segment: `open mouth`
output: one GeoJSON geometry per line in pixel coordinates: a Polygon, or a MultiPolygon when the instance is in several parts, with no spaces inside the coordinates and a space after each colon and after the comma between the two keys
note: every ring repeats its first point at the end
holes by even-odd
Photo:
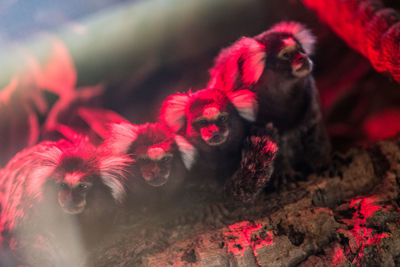
{"type": "Polygon", "coordinates": [[[212,137],[208,140],[206,142],[208,145],[213,146],[217,146],[222,144],[226,141],[228,136],[228,132],[224,132],[226,133],[216,135],[212,137]]]}
{"type": "Polygon", "coordinates": [[[163,185],[168,181],[168,177],[156,177],[151,180],[147,181],[148,184],[154,187],[159,187],[163,185]]]}
{"type": "Polygon", "coordinates": [[[293,72],[292,70],[293,75],[299,78],[303,77],[307,75],[311,72],[312,66],[312,62],[307,58],[304,62],[292,65],[293,72]]]}
{"type": "Polygon", "coordinates": [[[162,175],[158,175],[150,178],[149,176],[147,179],[144,177],[146,181],[146,183],[154,187],[158,187],[162,186],[167,183],[169,176],[170,172],[168,170],[168,172],[162,175]]]}
{"type": "Polygon", "coordinates": [[[66,208],[68,207],[62,207],[64,212],[68,214],[74,215],[79,214],[83,212],[85,208],[85,204],[81,204],[81,205],[71,208],[70,207],[66,208]]]}

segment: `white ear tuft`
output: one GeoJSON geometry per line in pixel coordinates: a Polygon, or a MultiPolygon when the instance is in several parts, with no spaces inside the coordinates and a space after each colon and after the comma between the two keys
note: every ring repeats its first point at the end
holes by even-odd
{"type": "Polygon", "coordinates": [[[187,94],[183,93],[179,93],[169,96],[163,103],[161,108],[160,117],[160,121],[170,128],[174,132],[178,132],[183,126],[185,122],[186,118],[185,113],[190,100],[190,92],[187,94]]]}
{"type": "Polygon", "coordinates": [[[251,38],[242,38],[244,44],[242,45],[246,47],[242,49],[247,51],[242,54],[241,60],[243,60],[241,69],[242,75],[242,80],[244,84],[252,84],[256,83],[259,79],[264,70],[265,64],[266,55],[265,50],[263,45],[251,38]]]}
{"type": "Polygon", "coordinates": [[[50,141],[45,141],[35,146],[21,152],[14,157],[14,162],[10,161],[11,164],[6,166],[11,168],[13,172],[17,172],[20,177],[23,177],[25,174],[27,184],[26,188],[28,193],[33,196],[37,196],[41,194],[41,189],[46,180],[49,176],[55,169],[59,163],[63,155],[63,151],[59,148],[58,143],[50,141]],[[35,152],[31,153],[32,149],[35,152]]]}
{"type": "Polygon", "coordinates": [[[109,155],[103,157],[100,161],[99,167],[100,169],[100,175],[102,180],[104,184],[110,188],[113,197],[117,202],[121,203],[124,199],[126,193],[125,189],[124,180],[126,180],[127,175],[129,172],[129,166],[133,163],[133,159],[132,159],[127,156],[123,155],[115,156],[109,155]]]}
{"type": "Polygon", "coordinates": [[[264,69],[266,56],[265,52],[265,48],[263,45],[252,38],[242,37],[231,46],[222,50],[216,59],[213,68],[209,70],[211,78],[208,84],[207,88],[217,88],[226,91],[233,91],[243,84],[253,84],[257,82],[261,75],[264,69]],[[241,82],[238,87],[237,81],[241,82]]]}
{"type": "Polygon", "coordinates": [[[190,170],[192,167],[196,158],[197,154],[197,150],[183,137],[179,135],[175,135],[175,141],[177,145],[179,150],[181,153],[183,162],[186,168],[186,169],[190,170]]]}
{"type": "Polygon", "coordinates": [[[137,139],[138,126],[132,124],[127,122],[121,122],[119,123],[113,123],[109,124],[109,128],[110,132],[109,137],[105,140],[104,145],[108,150],[112,152],[112,154],[124,154],[128,152],[129,148],[133,142],[137,139]]]}
{"type": "Polygon", "coordinates": [[[283,32],[291,34],[298,40],[307,54],[309,55],[313,54],[316,40],[315,36],[312,34],[310,30],[300,23],[296,22],[282,22],[275,25],[269,30],[268,29],[267,33],[274,32],[283,32]]]}
{"type": "Polygon", "coordinates": [[[249,121],[255,121],[256,119],[258,108],[258,104],[255,93],[251,92],[250,90],[244,89],[245,90],[240,90],[232,92],[228,94],[228,97],[239,113],[240,116],[249,121]]]}

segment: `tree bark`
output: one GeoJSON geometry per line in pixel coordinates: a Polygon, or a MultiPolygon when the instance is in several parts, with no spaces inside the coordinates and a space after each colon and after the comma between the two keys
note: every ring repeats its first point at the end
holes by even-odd
{"type": "Polygon", "coordinates": [[[400,139],[382,141],[368,148],[355,148],[343,155],[335,155],[332,160],[332,169],[323,176],[312,175],[305,181],[300,181],[295,188],[267,193],[251,205],[245,207],[238,205],[233,207],[219,199],[208,200],[206,195],[203,202],[195,201],[198,206],[191,206],[191,210],[198,215],[187,218],[170,224],[151,222],[150,217],[135,218],[135,223],[127,224],[93,251],[88,260],[88,265],[99,266],[336,266],[398,266],[400,262],[399,188],[400,160],[400,139]]]}

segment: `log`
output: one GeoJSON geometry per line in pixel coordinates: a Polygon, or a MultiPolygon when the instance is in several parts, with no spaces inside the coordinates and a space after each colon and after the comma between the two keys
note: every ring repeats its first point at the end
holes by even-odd
{"type": "Polygon", "coordinates": [[[124,225],[97,248],[92,251],[86,262],[89,266],[328,266],[398,266],[400,262],[399,188],[400,162],[400,137],[392,140],[385,140],[366,148],[354,148],[341,155],[337,154],[333,157],[331,170],[322,176],[312,175],[304,181],[300,181],[295,188],[266,193],[252,205],[246,206],[236,204],[232,206],[226,201],[216,198],[215,193],[207,193],[215,197],[204,196],[202,203],[197,199],[190,205],[191,215],[179,205],[168,211],[172,217],[177,215],[176,208],[183,212],[185,219],[166,223],[165,218],[144,216],[124,225]]]}

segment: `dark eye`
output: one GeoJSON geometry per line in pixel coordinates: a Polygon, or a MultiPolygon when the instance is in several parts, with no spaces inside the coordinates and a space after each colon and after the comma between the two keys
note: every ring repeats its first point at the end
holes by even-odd
{"type": "Polygon", "coordinates": [[[286,52],[282,54],[282,58],[285,59],[289,59],[290,56],[289,53],[286,52]]]}
{"type": "Polygon", "coordinates": [[[140,159],[143,163],[147,163],[150,162],[150,159],[148,158],[142,158],[140,159]]]}
{"type": "Polygon", "coordinates": [[[63,189],[67,188],[67,184],[62,182],[62,183],[59,184],[59,187],[63,189]]]}
{"type": "Polygon", "coordinates": [[[207,120],[203,119],[202,118],[199,122],[199,124],[202,128],[203,127],[207,125],[207,120]]]}
{"type": "Polygon", "coordinates": [[[83,191],[88,189],[89,188],[88,185],[84,184],[79,184],[78,188],[83,191]]]}
{"type": "Polygon", "coordinates": [[[227,120],[227,116],[226,115],[223,115],[219,116],[218,120],[221,122],[225,122],[227,120]]]}
{"type": "Polygon", "coordinates": [[[163,162],[167,162],[171,160],[173,158],[169,156],[165,156],[160,160],[163,162]]]}

